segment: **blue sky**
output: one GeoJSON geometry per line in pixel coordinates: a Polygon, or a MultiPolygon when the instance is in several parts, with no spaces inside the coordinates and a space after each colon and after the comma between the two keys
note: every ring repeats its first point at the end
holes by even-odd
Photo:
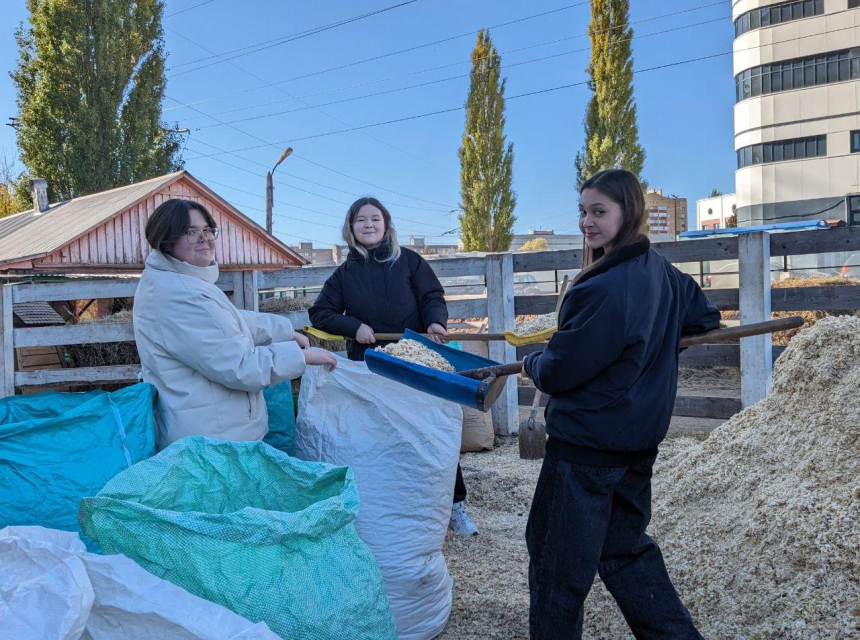
{"type": "MultiPolygon", "coordinates": [[[[184,155],[187,169],[260,223],[264,223],[265,173],[287,142],[296,150],[276,172],[275,232],[290,245],[307,238],[321,244],[339,242],[339,228],[349,202],[362,195],[375,195],[389,206],[401,236],[425,235],[428,242],[454,242],[457,215],[448,213],[459,202],[459,165],[457,154],[465,116],[462,110],[334,135],[318,135],[462,106],[468,89],[469,58],[477,30],[558,9],[549,15],[491,29],[505,69],[508,97],[585,81],[588,56],[589,6],[570,0],[525,3],[508,0],[425,0],[263,50],[245,49],[238,58],[216,64],[211,56],[288,36],[394,5],[398,0],[288,2],[268,0],[167,0],[164,20],[169,76],[164,120],[191,129],[184,155]],[[328,69],[448,38],[445,42],[334,71],[328,69]],[[348,99],[439,80],[430,85],[357,100],[348,99]],[[202,157],[218,152],[210,145],[237,154],[202,157]]],[[[693,200],[708,196],[712,188],[734,192],[734,157],[732,135],[733,80],[730,54],[711,59],[647,72],[634,78],[641,141],[647,153],[644,176],[653,187],[693,200]]],[[[516,232],[537,228],[574,231],[576,200],[573,159],[583,143],[582,119],[590,92],[581,85],[508,101],[506,134],[515,148],[514,187],[518,195],[516,232]]],[[[635,70],[731,51],[733,35],[730,1],[699,9],[714,0],[632,1],[635,70]]],[[[17,60],[13,30],[27,15],[24,0],[6,0],[0,34],[0,57],[9,71],[17,60]]],[[[14,86],[5,72],[0,80],[0,116],[4,122],[16,113],[14,86]]],[[[0,149],[15,153],[14,129],[0,126],[0,149]]]]}

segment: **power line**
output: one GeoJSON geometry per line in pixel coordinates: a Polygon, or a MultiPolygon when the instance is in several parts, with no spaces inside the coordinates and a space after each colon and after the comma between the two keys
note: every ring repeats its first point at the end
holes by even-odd
{"type": "Polygon", "coordinates": [[[232,60],[314,35],[403,7],[413,4],[420,0],[406,0],[404,2],[333,23],[310,29],[264,43],[260,46],[254,45],[223,54],[216,54],[215,56],[177,65],[173,69],[194,64],[232,53],[241,51],[245,49],[252,49],[229,57],[216,60],[188,70],[173,74],[167,77],[177,77],[232,60]]]}
{"type": "MultiPolygon", "coordinates": [[[[306,98],[403,78],[471,63],[471,59],[469,60],[438,66],[380,79],[351,85],[300,96],[306,98]]],[[[274,88],[278,85],[288,83],[298,79],[320,75],[339,68],[333,68],[308,75],[267,84],[262,87],[256,87],[218,96],[202,99],[188,104],[194,105],[236,96],[266,88],[274,88]]],[[[629,23],[626,27],[676,16],[718,6],[728,4],[729,0],[720,1],[684,10],[643,19],[629,23]]],[[[500,55],[506,55],[581,38],[588,37],[588,32],[504,51],[500,55]]],[[[271,102],[214,113],[220,115],[257,107],[280,103],[285,101],[269,101],[271,102]]],[[[612,31],[623,27],[616,26],[597,31],[597,33],[612,31]]],[[[354,64],[359,64],[377,59],[371,58],[354,64]]],[[[404,50],[385,55],[395,55],[408,50],[404,50]]],[[[182,107],[173,107],[165,110],[170,111],[182,107]]]]}
{"type": "Polygon", "coordinates": [[[216,0],[207,0],[182,10],[174,12],[163,17],[168,18],[188,12],[203,6],[211,3],[216,0]]]}
{"type": "MultiPolygon", "coordinates": [[[[834,30],[806,35],[786,40],[759,45],[733,51],[728,51],[674,62],[638,70],[634,70],[634,75],[700,62],[725,56],[742,51],[752,50],[804,39],[856,28],[852,26],[834,30]]],[[[465,107],[461,106],[373,123],[352,128],[333,131],[296,138],[292,138],[290,142],[296,142],[336,135],[352,131],[411,121],[449,113],[462,111],[465,107]]],[[[587,85],[587,80],[505,97],[508,101],[557,91],[587,85]]],[[[259,149],[260,145],[232,150],[230,153],[259,149]]],[[[277,144],[287,144],[285,141],[277,144]]]]}
{"type": "MultiPolygon", "coordinates": [[[[232,124],[252,121],[294,113],[310,109],[341,104],[424,87],[460,79],[469,78],[470,74],[455,75],[422,83],[344,99],[316,105],[248,117],[216,124],[198,127],[194,130],[203,130],[232,124]]],[[[579,53],[590,51],[590,47],[578,49],[524,61],[503,65],[504,70],[579,53]]],[[[635,36],[636,40],[662,35],[694,27],[706,25],[725,20],[725,15],[721,17],[688,25],[666,29],[661,31],[635,36]]],[[[632,41],[633,37],[617,41],[619,43],[632,41]]],[[[242,110],[256,108],[255,105],[236,110],[242,110]]],[[[183,124],[187,125],[188,120],[184,120],[183,124]]]]}

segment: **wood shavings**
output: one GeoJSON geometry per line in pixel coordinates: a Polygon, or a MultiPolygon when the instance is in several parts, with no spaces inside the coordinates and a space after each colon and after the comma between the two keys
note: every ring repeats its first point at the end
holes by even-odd
{"type": "Polygon", "coordinates": [[[378,349],[379,351],[408,362],[421,365],[445,372],[454,373],[455,369],[446,359],[436,352],[428,348],[417,341],[409,339],[402,339],[399,341],[378,349]]]}
{"type": "MultiPolygon", "coordinates": [[[[860,390],[860,318],[824,318],[794,338],[775,366],[772,395],[718,427],[703,441],[670,439],[662,443],[653,481],[653,517],[649,533],[659,542],[675,586],[704,637],[746,640],[843,640],[860,637],[860,390]]],[[[465,455],[462,464],[470,492],[469,511],[482,533],[472,540],[448,536],[445,552],[455,581],[454,612],[442,639],[472,640],[495,638],[528,639],[528,558],[524,540],[525,523],[541,462],[519,461],[515,443],[490,453],[465,455]]],[[[617,605],[597,578],[586,603],[585,638],[589,640],[633,640],[617,605]]]]}
{"type": "Polygon", "coordinates": [[[557,314],[553,312],[548,314],[541,315],[528,318],[524,318],[522,322],[517,322],[515,331],[516,335],[521,337],[536,334],[547,330],[556,328],[558,324],[557,314]]]}

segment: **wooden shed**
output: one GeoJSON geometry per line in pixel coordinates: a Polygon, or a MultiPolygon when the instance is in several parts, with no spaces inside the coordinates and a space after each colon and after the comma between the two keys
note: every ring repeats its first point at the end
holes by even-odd
{"type": "Polygon", "coordinates": [[[33,209],[0,220],[0,271],[22,275],[55,274],[116,273],[142,270],[150,250],[144,232],[147,221],[158,205],[171,198],[189,199],[203,204],[212,214],[221,230],[216,246],[216,258],[222,270],[264,270],[297,267],[307,264],[307,260],[272,235],[185,170],[131,185],[48,205],[45,181],[33,180],[33,209]]]}

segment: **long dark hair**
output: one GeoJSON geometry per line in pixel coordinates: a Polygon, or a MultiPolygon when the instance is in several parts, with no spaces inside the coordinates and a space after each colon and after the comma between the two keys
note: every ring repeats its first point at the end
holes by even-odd
{"type": "Polygon", "coordinates": [[[382,214],[385,226],[385,231],[382,242],[390,244],[390,254],[383,262],[394,262],[401,256],[401,250],[397,238],[397,234],[390,214],[386,207],[377,199],[373,197],[364,197],[357,200],[349,207],[342,231],[342,237],[349,247],[361,255],[366,260],[370,257],[366,248],[356,240],[352,227],[356,216],[361,208],[366,205],[371,205],[377,208],[382,214]]]}
{"type": "MultiPolygon", "coordinates": [[[[599,172],[591,177],[582,185],[580,193],[589,188],[596,189],[621,207],[623,218],[622,225],[613,242],[613,246],[609,253],[623,246],[634,244],[642,238],[646,220],[645,203],[642,185],[636,175],[629,171],[618,169],[612,169],[599,172]]],[[[583,238],[583,248],[582,271],[576,276],[575,281],[579,279],[604,257],[606,253],[603,248],[593,250],[589,248],[583,238]]]]}
{"type": "Polygon", "coordinates": [[[183,236],[190,229],[191,219],[190,212],[195,209],[202,214],[208,226],[212,228],[218,227],[215,220],[207,209],[201,204],[192,200],[176,199],[168,199],[158,206],[146,224],[145,233],[146,238],[151,248],[172,256],[172,250],[175,242],[183,236]]]}

